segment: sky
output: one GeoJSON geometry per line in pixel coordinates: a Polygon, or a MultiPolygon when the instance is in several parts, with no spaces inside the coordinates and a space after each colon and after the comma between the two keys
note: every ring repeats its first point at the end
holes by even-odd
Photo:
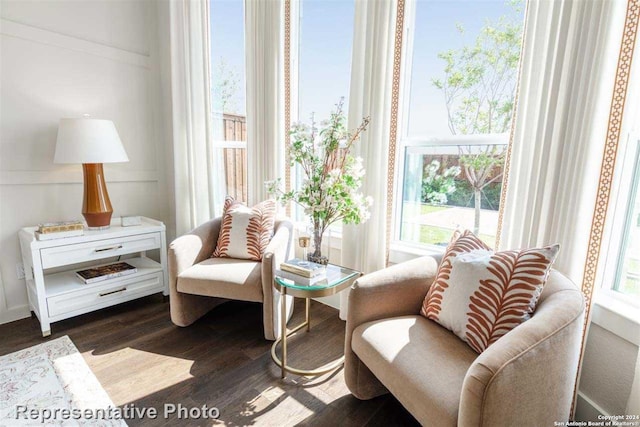
{"type": "MultiPolygon", "coordinates": [[[[443,61],[438,58],[438,53],[450,49],[457,49],[473,43],[480,30],[487,20],[493,21],[505,14],[514,14],[513,9],[503,0],[478,0],[468,1],[456,0],[424,1],[418,0],[415,21],[413,59],[409,109],[408,136],[447,136],[451,135],[448,125],[444,97],[441,91],[432,85],[432,78],[443,76],[443,61]],[[459,23],[466,29],[463,38],[455,27],[459,23]]],[[[523,11],[518,18],[523,19],[523,11]]]]}
{"type": "Polygon", "coordinates": [[[341,97],[345,98],[345,114],[348,107],[349,86],[351,75],[351,62],[355,1],[341,0],[302,0],[301,5],[300,40],[299,55],[300,59],[299,76],[299,119],[304,121],[310,117],[311,113],[315,113],[317,119],[322,120],[328,118],[335,105],[341,97]]]}
{"type": "Polygon", "coordinates": [[[211,62],[212,86],[215,86],[215,80],[220,77],[217,74],[219,63],[224,62],[226,68],[231,70],[239,82],[237,94],[231,101],[236,113],[245,114],[246,109],[245,102],[245,89],[246,83],[245,78],[244,11],[243,0],[210,0],[210,6],[211,62]]]}
{"type": "MultiPolygon", "coordinates": [[[[431,84],[431,79],[442,75],[443,63],[436,55],[443,50],[454,49],[472,43],[479,30],[487,19],[494,20],[504,14],[514,14],[513,10],[502,0],[417,0],[414,49],[409,108],[409,136],[444,136],[450,134],[447,124],[445,104],[442,93],[431,84]],[[465,38],[461,37],[456,29],[457,22],[465,27],[465,38]]],[[[313,111],[318,120],[326,119],[342,95],[348,105],[355,0],[301,0],[299,84],[299,118],[305,121],[313,111]]],[[[242,0],[211,0],[211,51],[213,79],[216,79],[217,63],[222,59],[237,77],[240,89],[232,101],[239,113],[244,112],[244,13],[242,0]]],[[[517,18],[522,19],[522,11],[517,18]]]]}

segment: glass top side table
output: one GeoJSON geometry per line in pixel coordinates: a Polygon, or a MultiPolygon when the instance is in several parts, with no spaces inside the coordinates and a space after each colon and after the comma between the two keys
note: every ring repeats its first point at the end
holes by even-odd
{"type": "Polygon", "coordinates": [[[349,287],[362,273],[354,270],[332,264],[328,264],[326,268],[326,278],[311,285],[299,284],[292,280],[276,276],[274,280],[274,286],[284,297],[280,298],[281,320],[281,336],[273,344],[271,350],[272,359],[281,369],[281,378],[285,378],[287,372],[299,375],[310,376],[318,376],[333,371],[344,363],[344,355],[321,368],[310,370],[299,369],[287,365],[287,338],[306,326],[307,333],[311,329],[310,310],[310,298],[324,297],[333,295],[349,287]],[[287,332],[286,317],[286,294],[294,297],[305,298],[305,321],[287,332]],[[277,346],[282,342],[282,361],[277,354],[277,346]]]}

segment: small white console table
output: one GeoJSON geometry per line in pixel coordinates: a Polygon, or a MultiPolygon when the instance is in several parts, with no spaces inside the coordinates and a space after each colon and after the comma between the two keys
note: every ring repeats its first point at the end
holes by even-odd
{"type": "Polygon", "coordinates": [[[19,236],[24,267],[27,292],[30,309],[39,319],[43,336],[49,336],[51,332],[51,323],[159,292],[168,295],[168,282],[165,225],[159,221],[143,217],[141,226],[121,227],[119,218],[113,221],[109,229],[103,230],[85,230],[85,234],[81,236],[42,241],[38,241],[35,236],[36,226],[20,229],[19,236]],[[136,273],[91,284],[85,284],[75,275],[76,271],[93,266],[112,263],[119,259],[137,267],[136,273]],[[146,251],[160,249],[160,263],[146,257],[146,251]]]}

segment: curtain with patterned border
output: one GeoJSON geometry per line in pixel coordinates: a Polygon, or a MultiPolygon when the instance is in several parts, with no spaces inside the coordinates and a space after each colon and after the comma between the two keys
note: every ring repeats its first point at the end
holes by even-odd
{"type": "Polygon", "coordinates": [[[500,248],[530,247],[559,242],[562,248],[555,266],[581,287],[586,299],[586,311],[581,358],[584,347],[609,198],[630,69],[632,51],[638,24],[638,1],[618,2],[599,0],[576,2],[565,0],[550,2],[531,0],[528,5],[516,118],[508,155],[503,192],[504,201],[499,223],[500,248]]]}
{"type": "Polygon", "coordinates": [[[617,27],[620,14],[616,12],[616,2],[597,0],[587,2],[531,0],[528,5],[517,107],[511,144],[508,154],[508,174],[506,178],[499,247],[503,249],[537,247],[560,243],[561,247],[555,267],[577,283],[581,284],[598,179],[598,175],[592,171],[598,170],[607,129],[608,105],[611,97],[620,32],[617,27]]]}
{"type": "MultiPolygon", "coordinates": [[[[607,132],[602,157],[594,210],[584,270],[582,289],[587,301],[584,332],[582,341],[581,360],[584,355],[593,298],[593,294],[601,279],[602,261],[601,256],[605,227],[612,227],[607,221],[607,215],[610,210],[611,195],[616,175],[619,171],[617,161],[621,140],[624,136],[623,129],[633,127],[630,123],[624,123],[632,117],[625,118],[625,106],[627,102],[629,85],[631,79],[632,65],[640,22],[640,0],[628,0],[626,8],[618,57],[616,63],[616,70],[613,91],[610,106],[607,132]]],[[[627,414],[640,416],[640,355],[636,364],[633,383],[627,405],[627,414]]],[[[576,385],[577,392],[580,373],[576,385]]]]}
{"type": "MultiPolygon", "coordinates": [[[[389,167],[394,161],[390,153],[395,144],[391,139],[396,133],[392,131],[394,112],[392,100],[396,100],[395,114],[397,118],[397,91],[394,99],[394,81],[397,17],[402,1],[357,1],[355,9],[355,18],[348,119],[348,123],[360,123],[363,117],[371,116],[370,125],[355,148],[355,154],[363,158],[366,171],[362,188],[363,194],[373,197],[374,202],[371,208],[371,217],[365,224],[344,226],[342,242],[342,265],[367,273],[384,268],[386,264],[388,246],[387,221],[388,204],[392,202],[387,191],[388,177],[387,171],[394,169],[389,167]]],[[[340,318],[346,318],[348,292],[342,292],[340,318]]]]}

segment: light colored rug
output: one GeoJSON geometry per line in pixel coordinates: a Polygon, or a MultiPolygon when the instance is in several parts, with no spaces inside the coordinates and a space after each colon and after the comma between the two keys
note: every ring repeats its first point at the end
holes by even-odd
{"type": "Polygon", "coordinates": [[[127,426],[121,419],[107,419],[106,411],[115,406],[94,375],[73,343],[67,335],[60,338],[0,357],[0,426],[60,425],[65,426],[127,426]]]}

